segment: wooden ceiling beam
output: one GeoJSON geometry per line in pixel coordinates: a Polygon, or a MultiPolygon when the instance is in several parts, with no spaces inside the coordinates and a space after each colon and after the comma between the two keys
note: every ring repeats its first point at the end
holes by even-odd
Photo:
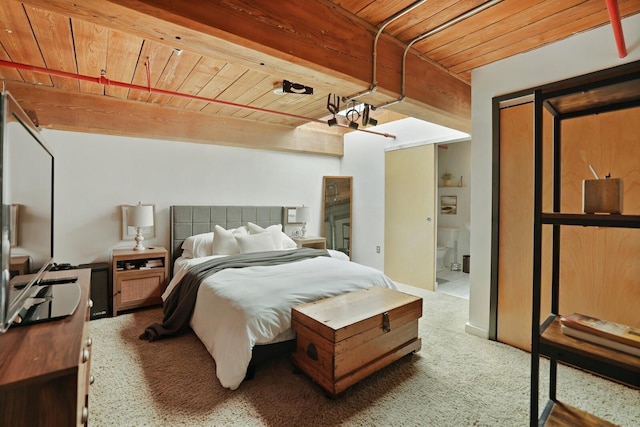
{"type": "Polygon", "coordinates": [[[98,95],[77,92],[73,94],[63,90],[42,86],[37,86],[26,83],[6,82],[6,88],[29,115],[41,127],[50,129],[166,140],[172,140],[269,150],[294,152],[341,157],[344,153],[342,135],[308,129],[277,125],[160,106],[98,95]]]}
{"type": "MultiPolygon", "coordinates": [[[[313,87],[317,91],[349,96],[370,88],[372,75],[372,47],[376,29],[326,0],[310,0],[295,2],[275,2],[271,0],[231,1],[224,2],[212,0],[177,2],[173,0],[112,0],[79,2],[75,0],[22,0],[27,4],[59,13],[213,58],[228,59],[254,69],[313,87]]],[[[408,113],[412,116],[464,131],[470,131],[470,86],[412,51],[407,58],[406,101],[389,107],[393,111],[408,113]]],[[[402,55],[405,45],[384,34],[378,42],[377,91],[359,99],[374,106],[400,97],[402,55]]]]}

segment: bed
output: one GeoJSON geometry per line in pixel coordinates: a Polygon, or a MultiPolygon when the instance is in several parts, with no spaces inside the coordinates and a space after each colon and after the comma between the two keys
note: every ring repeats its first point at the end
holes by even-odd
{"type": "Polygon", "coordinates": [[[378,270],[351,262],[346,255],[340,252],[304,248],[298,249],[293,241],[281,231],[284,208],[280,206],[172,206],[170,210],[172,278],[163,296],[166,320],[167,308],[185,299],[180,293],[193,295],[195,300],[188,318],[188,325],[203,343],[216,362],[216,374],[222,386],[235,391],[253,368],[266,358],[284,351],[292,351],[295,347],[295,335],[291,329],[291,306],[374,286],[381,286],[397,289],[396,284],[378,270]]]}

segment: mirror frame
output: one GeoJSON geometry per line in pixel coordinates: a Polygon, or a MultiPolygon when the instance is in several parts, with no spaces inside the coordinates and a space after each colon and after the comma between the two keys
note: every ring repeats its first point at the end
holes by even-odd
{"type": "Polygon", "coordinates": [[[347,238],[348,246],[347,251],[342,250],[352,259],[353,251],[352,231],[353,229],[353,217],[352,213],[353,207],[353,176],[323,176],[322,207],[322,217],[321,234],[326,240],[326,247],[330,249],[340,250],[333,247],[332,243],[326,234],[325,226],[326,222],[327,201],[327,197],[332,197],[332,194],[327,194],[327,189],[329,185],[336,184],[336,195],[340,195],[340,189],[342,189],[342,194],[348,194],[349,211],[348,215],[349,233],[347,238]]]}

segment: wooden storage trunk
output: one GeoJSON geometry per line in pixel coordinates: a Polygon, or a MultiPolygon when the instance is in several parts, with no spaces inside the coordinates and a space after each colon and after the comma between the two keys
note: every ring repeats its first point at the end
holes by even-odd
{"type": "Polygon", "coordinates": [[[418,336],[418,320],[422,314],[422,298],[383,287],[373,287],[297,306],[292,309],[292,327],[297,335],[296,351],[292,356],[292,361],[295,366],[308,375],[331,395],[334,396],[366,377],[408,354],[420,350],[422,341],[418,336]]]}

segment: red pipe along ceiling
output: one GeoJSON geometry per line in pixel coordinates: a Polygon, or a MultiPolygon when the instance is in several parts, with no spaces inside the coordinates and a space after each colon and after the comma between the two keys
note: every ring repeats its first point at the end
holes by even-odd
{"type": "Polygon", "coordinates": [[[617,0],[606,0],[606,2],[610,20],[611,22],[616,43],[618,50],[619,57],[622,58],[626,57],[627,53],[622,29],[620,16],[618,4],[617,0]]]}
{"type": "MultiPolygon", "coordinates": [[[[322,120],[284,112],[246,105],[188,94],[170,91],[128,83],[110,80],[103,76],[95,77],[55,70],[24,64],[0,60],[0,66],[39,73],[47,74],[59,77],[74,79],[110,86],[118,87],[143,91],[163,95],[173,96],[195,100],[220,104],[227,106],[290,117],[317,123],[328,124],[326,120],[322,120]]],[[[363,129],[359,129],[356,131],[368,133],[396,139],[395,135],[363,129]]],[[[339,127],[349,128],[348,126],[339,124],[339,127]]]]}

